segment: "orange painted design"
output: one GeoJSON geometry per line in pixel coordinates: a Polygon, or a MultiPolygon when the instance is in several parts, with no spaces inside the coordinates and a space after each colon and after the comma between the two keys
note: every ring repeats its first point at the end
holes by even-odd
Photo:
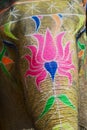
{"type": "Polygon", "coordinates": [[[14,61],[9,58],[5,56],[2,58],[2,63],[5,65],[12,64],[13,62],[14,61]]]}
{"type": "Polygon", "coordinates": [[[61,25],[61,21],[58,15],[53,14],[52,17],[54,20],[56,24],[55,34],[56,34],[61,25]]]}
{"type": "Polygon", "coordinates": [[[78,54],[79,59],[80,58],[84,55],[84,51],[82,49],[78,54]]]}

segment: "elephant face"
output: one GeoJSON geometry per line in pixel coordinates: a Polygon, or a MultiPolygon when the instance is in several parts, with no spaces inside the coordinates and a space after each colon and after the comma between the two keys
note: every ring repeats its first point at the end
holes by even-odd
{"type": "Polygon", "coordinates": [[[59,130],[60,128],[66,130],[78,130],[78,117],[77,119],[78,113],[78,68],[77,51],[76,38],[76,34],[81,27],[84,22],[84,14],[78,5],[80,4],[73,1],[73,3],[69,1],[64,0],[60,3],[59,0],[55,0],[54,2],[46,1],[35,1],[31,2],[31,1],[24,2],[22,1],[13,3],[12,7],[4,13],[4,24],[1,23],[1,31],[2,29],[1,35],[3,39],[2,42],[1,52],[5,51],[2,55],[1,62],[4,67],[2,67],[3,73],[9,74],[9,79],[13,81],[13,83],[17,82],[17,86],[23,90],[25,99],[25,105],[28,113],[31,118],[33,123],[34,123],[35,129],[40,130],[59,130]],[[10,64],[7,69],[6,63],[10,64]],[[79,9],[80,11],[80,17],[79,14],[79,9]]]}

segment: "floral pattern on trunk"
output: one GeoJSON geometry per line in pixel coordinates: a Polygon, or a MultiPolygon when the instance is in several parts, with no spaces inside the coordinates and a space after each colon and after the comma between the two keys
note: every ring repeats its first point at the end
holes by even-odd
{"type": "MultiPolygon", "coordinates": [[[[75,67],[73,63],[72,62],[72,52],[74,51],[70,51],[70,46],[71,42],[69,40],[63,48],[63,40],[65,33],[66,32],[62,32],[60,33],[54,38],[51,33],[49,29],[47,29],[45,36],[41,34],[34,34],[33,37],[37,40],[38,46],[32,45],[26,46],[26,48],[28,48],[31,52],[31,56],[30,54],[26,54],[24,57],[29,63],[29,67],[24,76],[25,76],[25,78],[29,76],[34,77],[35,77],[35,80],[36,86],[39,91],[41,90],[40,86],[42,82],[46,79],[48,74],[49,74],[52,80],[53,91],[53,95],[48,98],[46,102],[45,106],[42,112],[39,116],[37,121],[36,122],[42,118],[45,114],[49,112],[49,111],[56,102],[57,106],[58,108],[58,100],[59,100],[65,105],[73,109],[74,110],[76,110],[75,106],[73,104],[69,98],[66,94],[57,94],[56,92],[55,79],[55,75],[57,74],[61,76],[64,76],[68,78],[68,82],[70,86],[72,83],[72,74],[70,72],[72,69],[75,70],[75,67]]],[[[59,108],[58,109],[59,111],[59,108]]]]}
{"type": "Polygon", "coordinates": [[[73,51],[70,51],[70,41],[67,42],[65,46],[66,47],[63,47],[62,42],[63,42],[63,38],[65,34],[65,32],[62,32],[58,34],[55,38],[53,38],[51,33],[49,29],[48,28],[44,37],[42,34],[34,34],[33,37],[36,38],[38,45],[38,47],[34,45],[30,45],[25,47],[27,48],[31,51],[32,55],[27,54],[24,56],[25,58],[29,63],[29,67],[25,74],[25,78],[29,76],[34,77],[35,77],[36,86],[38,90],[40,90],[40,86],[41,82],[42,82],[46,79],[48,74],[49,74],[52,80],[53,81],[54,81],[56,73],[57,74],[61,76],[65,76],[69,79],[68,80],[70,86],[72,83],[72,76],[70,72],[71,69],[75,70],[75,67],[72,62],[72,55],[73,51]]]}

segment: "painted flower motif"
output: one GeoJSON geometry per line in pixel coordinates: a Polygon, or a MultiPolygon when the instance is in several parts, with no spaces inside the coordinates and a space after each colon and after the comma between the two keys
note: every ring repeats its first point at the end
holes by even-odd
{"type": "Polygon", "coordinates": [[[63,46],[62,41],[63,43],[63,38],[65,34],[65,32],[63,32],[59,33],[54,39],[49,29],[47,29],[45,36],[41,34],[34,34],[33,37],[37,40],[38,46],[32,45],[26,46],[26,48],[28,48],[31,52],[31,56],[30,54],[26,54],[24,57],[29,63],[29,67],[24,76],[25,76],[25,78],[29,76],[34,77],[35,77],[36,86],[38,90],[40,90],[40,86],[41,82],[45,80],[46,79],[48,74],[49,74],[52,80],[53,83],[55,79],[55,75],[58,74],[58,75],[67,77],[68,79],[69,84],[72,84],[72,76],[70,72],[71,69],[75,69],[75,67],[72,62],[72,52],[74,51],[70,51],[70,42],[69,40],[63,48],[63,46]]]}
{"type": "Polygon", "coordinates": [[[9,15],[14,17],[17,18],[19,18],[17,17],[21,15],[18,13],[20,11],[14,8],[11,8],[10,13],[9,15]]]}
{"type": "Polygon", "coordinates": [[[5,57],[6,49],[6,48],[5,45],[0,53],[0,67],[4,73],[7,73],[5,74],[9,75],[9,73],[6,67],[8,65],[13,63],[13,60],[6,56],[5,57]]]}

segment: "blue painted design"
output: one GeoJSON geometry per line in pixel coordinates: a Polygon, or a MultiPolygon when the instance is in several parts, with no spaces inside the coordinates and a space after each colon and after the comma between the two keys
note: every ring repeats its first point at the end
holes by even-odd
{"type": "Polygon", "coordinates": [[[40,24],[40,19],[36,16],[32,16],[32,18],[35,22],[36,27],[36,31],[38,31],[39,28],[41,23],[40,24]]]}
{"type": "Polygon", "coordinates": [[[62,14],[58,14],[59,17],[62,18],[63,18],[63,15],[62,14]]]}
{"type": "Polygon", "coordinates": [[[58,67],[57,63],[54,61],[50,62],[46,62],[44,66],[46,70],[50,73],[52,80],[53,82],[55,77],[56,71],[58,67]]]}

